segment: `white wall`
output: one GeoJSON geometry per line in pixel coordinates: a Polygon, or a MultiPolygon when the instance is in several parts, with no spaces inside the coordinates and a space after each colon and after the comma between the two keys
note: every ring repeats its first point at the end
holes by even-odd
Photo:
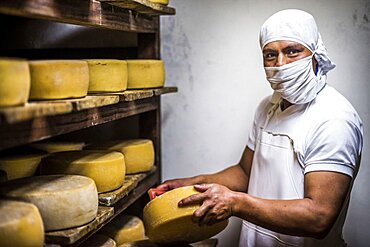
{"type": "MultiPolygon", "coordinates": [[[[365,138],[361,169],[354,186],[350,208],[344,233],[349,246],[367,246],[370,239],[368,227],[370,220],[370,178],[370,155],[369,151],[370,101],[369,95],[370,89],[370,46],[370,0],[322,0],[303,1],[273,0],[265,1],[243,0],[224,1],[216,0],[172,0],[170,5],[176,7],[177,16],[162,17],[162,56],[166,64],[167,85],[176,85],[179,89],[178,94],[163,96],[163,140],[162,144],[163,160],[163,178],[167,179],[217,171],[237,162],[246,143],[254,111],[260,99],[271,92],[264,75],[258,39],[259,28],[270,15],[279,10],[287,8],[299,8],[312,13],[315,17],[331,58],[336,62],[337,68],[329,73],[328,82],[335,87],[351,101],[360,114],[365,126],[365,138]]],[[[221,246],[229,247],[237,245],[240,222],[234,218],[229,228],[219,236],[221,246]]]]}

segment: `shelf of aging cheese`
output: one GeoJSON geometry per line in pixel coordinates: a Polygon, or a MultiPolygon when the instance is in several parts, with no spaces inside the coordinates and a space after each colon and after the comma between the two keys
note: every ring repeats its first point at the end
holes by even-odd
{"type": "Polygon", "coordinates": [[[123,185],[118,189],[114,191],[99,194],[99,206],[97,216],[94,220],[82,226],[72,228],[63,230],[45,232],[45,240],[46,246],[78,246],[88,238],[101,229],[105,225],[109,223],[113,218],[124,211],[141,197],[146,195],[148,189],[159,183],[159,170],[154,166],[152,170],[148,172],[129,175],[126,175],[123,185]]]}
{"type": "Polygon", "coordinates": [[[133,90],[129,90],[119,93],[95,94],[78,99],[47,101],[37,101],[28,103],[24,106],[0,108],[0,150],[18,146],[36,141],[90,127],[150,111],[159,110],[161,95],[171,93],[177,92],[177,87],[162,87],[164,88],[133,90]]]}
{"type": "Polygon", "coordinates": [[[175,9],[170,7],[150,2],[149,0],[104,0],[100,1],[92,0],[27,0],[4,0],[0,2],[0,13],[2,14],[49,20],[66,23],[79,25],[99,27],[117,30],[133,32],[153,33],[159,31],[159,20],[158,15],[175,15],[175,9]]]}

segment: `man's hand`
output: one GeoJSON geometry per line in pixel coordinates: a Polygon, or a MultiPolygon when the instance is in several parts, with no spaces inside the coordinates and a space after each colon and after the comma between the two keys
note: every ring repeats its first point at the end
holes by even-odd
{"type": "Polygon", "coordinates": [[[184,206],[196,204],[201,204],[200,208],[195,211],[193,215],[193,221],[200,225],[211,225],[224,220],[228,219],[233,214],[234,196],[234,192],[230,190],[226,187],[221,185],[215,184],[203,184],[201,185],[195,185],[194,188],[200,192],[203,192],[199,194],[195,194],[181,200],[178,205],[181,207],[184,206]]]}
{"type": "Polygon", "coordinates": [[[196,182],[194,178],[179,178],[181,179],[176,179],[168,180],[159,185],[156,189],[168,191],[179,187],[187,186],[196,184],[196,182]]]}

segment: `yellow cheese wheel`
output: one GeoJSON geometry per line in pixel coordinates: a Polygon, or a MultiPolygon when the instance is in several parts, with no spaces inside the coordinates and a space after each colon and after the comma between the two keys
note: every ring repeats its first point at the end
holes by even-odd
{"type": "Polygon", "coordinates": [[[127,60],[128,70],[128,82],[127,89],[136,89],[155,88],[164,86],[165,77],[165,73],[164,64],[162,60],[143,60],[137,59],[139,60],[127,60]]]}
{"type": "Polygon", "coordinates": [[[8,179],[7,174],[4,170],[0,170],[0,183],[3,182],[7,181],[8,179]]]}
{"type": "Polygon", "coordinates": [[[169,4],[169,0],[148,0],[151,2],[160,4],[164,5],[168,5],[169,4]]]}
{"type": "Polygon", "coordinates": [[[4,170],[7,174],[8,181],[14,179],[32,176],[36,173],[35,172],[43,157],[44,157],[48,154],[42,151],[25,149],[21,149],[18,151],[12,151],[8,153],[0,154],[0,170],[4,170]]]}
{"type": "Polygon", "coordinates": [[[106,143],[94,144],[87,148],[92,149],[111,150],[120,152],[124,155],[126,167],[126,174],[133,174],[137,173],[144,172],[151,170],[154,164],[155,156],[154,147],[152,141],[148,139],[131,139],[133,140],[119,141],[114,141],[106,143]]]}
{"type": "Polygon", "coordinates": [[[188,186],[182,187],[167,192],[155,198],[144,207],[143,216],[147,236],[148,236],[150,240],[156,243],[165,244],[169,243],[174,244],[187,243],[191,243],[210,238],[223,230],[227,225],[229,221],[223,221],[210,226],[206,225],[200,226],[192,221],[192,216],[194,212],[201,205],[192,205],[179,208],[178,203],[180,200],[193,194],[198,193],[193,186],[188,186]]]}
{"type": "Polygon", "coordinates": [[[4,200],[0,200],[0,246],[25,247],[42,247],[44,242],[44,229],[42,220],[38,208],[32,204],[23,202],[4,200]]]}
{"type": "Polygon", "coordinates": [[[89,79],[90,77],[88,92],[92,93],[99,92],[117,92],[126,90],[127,86],[127,62],[123,60],[107,59],[89,59],[85,61],[87,61],[89,69],[89,79]]]}
{"type": "Polygon", "coordinates": [[[117,246],[115,241],[109,237],[101,234],[94,234],[94,235],[85,241],[80,245],[78,246],[83,247],[115,247],[117,246]]]}
{"type": "Polygon", "coordinates": [[[30,68],[31,82],[30,99],[35,100],[61,99],[74,98],[80,98],[86,96],[87,94],[89,83],[89,72],[87,62],[80,60],[41,60],[37,61],[29,61],[30,68]]]}
{"type": "Polygon", "coordinates": [[[8,181],[1,184],[0,189],[0,195],[6,197],[32,203],[38,208],[42,217],[46,231],[64,229],[83,225],[91,221],[96,218],[98,207],[98,196],[95,184],[93,180],[87,177],[72,175],[50,175],[48,176],[37,176],[8,181]]]}
{"type": "Polygon", "coordinates": [[[114,219],[100,231],[104,234],[114,239],[117,245],[129,242],[145,239],[145,232],[144,225],[141,219],[135,216],[127,215],[119,215],[114,219]]]}
{"type": "Polygon", "coordinates": [[[28,63],[26,60],[18,59],[0,58],[0,107],[13,106],[21,105],[25,104],[28,100],[30,89],[30,73],[28,63]]]}
{"type": "Polygon", "coordinates": [[[54,153],[45,158],[42,163],[40,169],[41,174],[72,174],[86,176],[94,180],[99,193],[113,190],[122,187],[125,176],[125,164],[124,157],[120,152],[110,151],[99,151],[83,150],[81,151],[70,151],[54,153]]]}
{"type": "Polygon", "coordinates": [[[34,143],[30,145],[33,148],[45,151],[49,153],[61,152],[65,151],[82,150],[85,144],[84,142],[62,142],[56,141],[52,142],[48,141],[50,142],[44,142],[34,143]]]}

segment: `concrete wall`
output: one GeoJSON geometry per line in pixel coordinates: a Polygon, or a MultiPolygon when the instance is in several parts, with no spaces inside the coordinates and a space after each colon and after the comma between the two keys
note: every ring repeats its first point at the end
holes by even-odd
{"type": "MultiPolygon", "coordinates": [[[[352,198],[344,234],[349,246],[368,246],[370,238],[368,227],[370,220],[370,178],[370,145],[369,141],[370,111],[369,84],[370,72],[370,0],[321,0],[303,1],[274,0],[264,1],[240,0],[229,1],[211,0],[172,0],[171,5],[177,8],[177,16],[162,17],[162,56],[165,61],[167,70],[167,85],[177,85],[180,91],[175,95],[164,96],[162,112],[163,124],[163,175],[164,179],[218,171],[238,161],[247,140],[255,108],[262,97],[272,92],[265,79],[258,39],[259,28],[269,16],[279,10],[287,8],[299,8],[312,13],[315,17],[331,58],[336,62],[337,68],[329,73],[328,81],[351,101],[363,120],[365,128],[365,138],[361,168],[353,189],[352,198]]],[[[240,223],[237,219],[233,219],[228,229],[219,236],[221,246],[229,247],[237,245],[240,223]]]]}

